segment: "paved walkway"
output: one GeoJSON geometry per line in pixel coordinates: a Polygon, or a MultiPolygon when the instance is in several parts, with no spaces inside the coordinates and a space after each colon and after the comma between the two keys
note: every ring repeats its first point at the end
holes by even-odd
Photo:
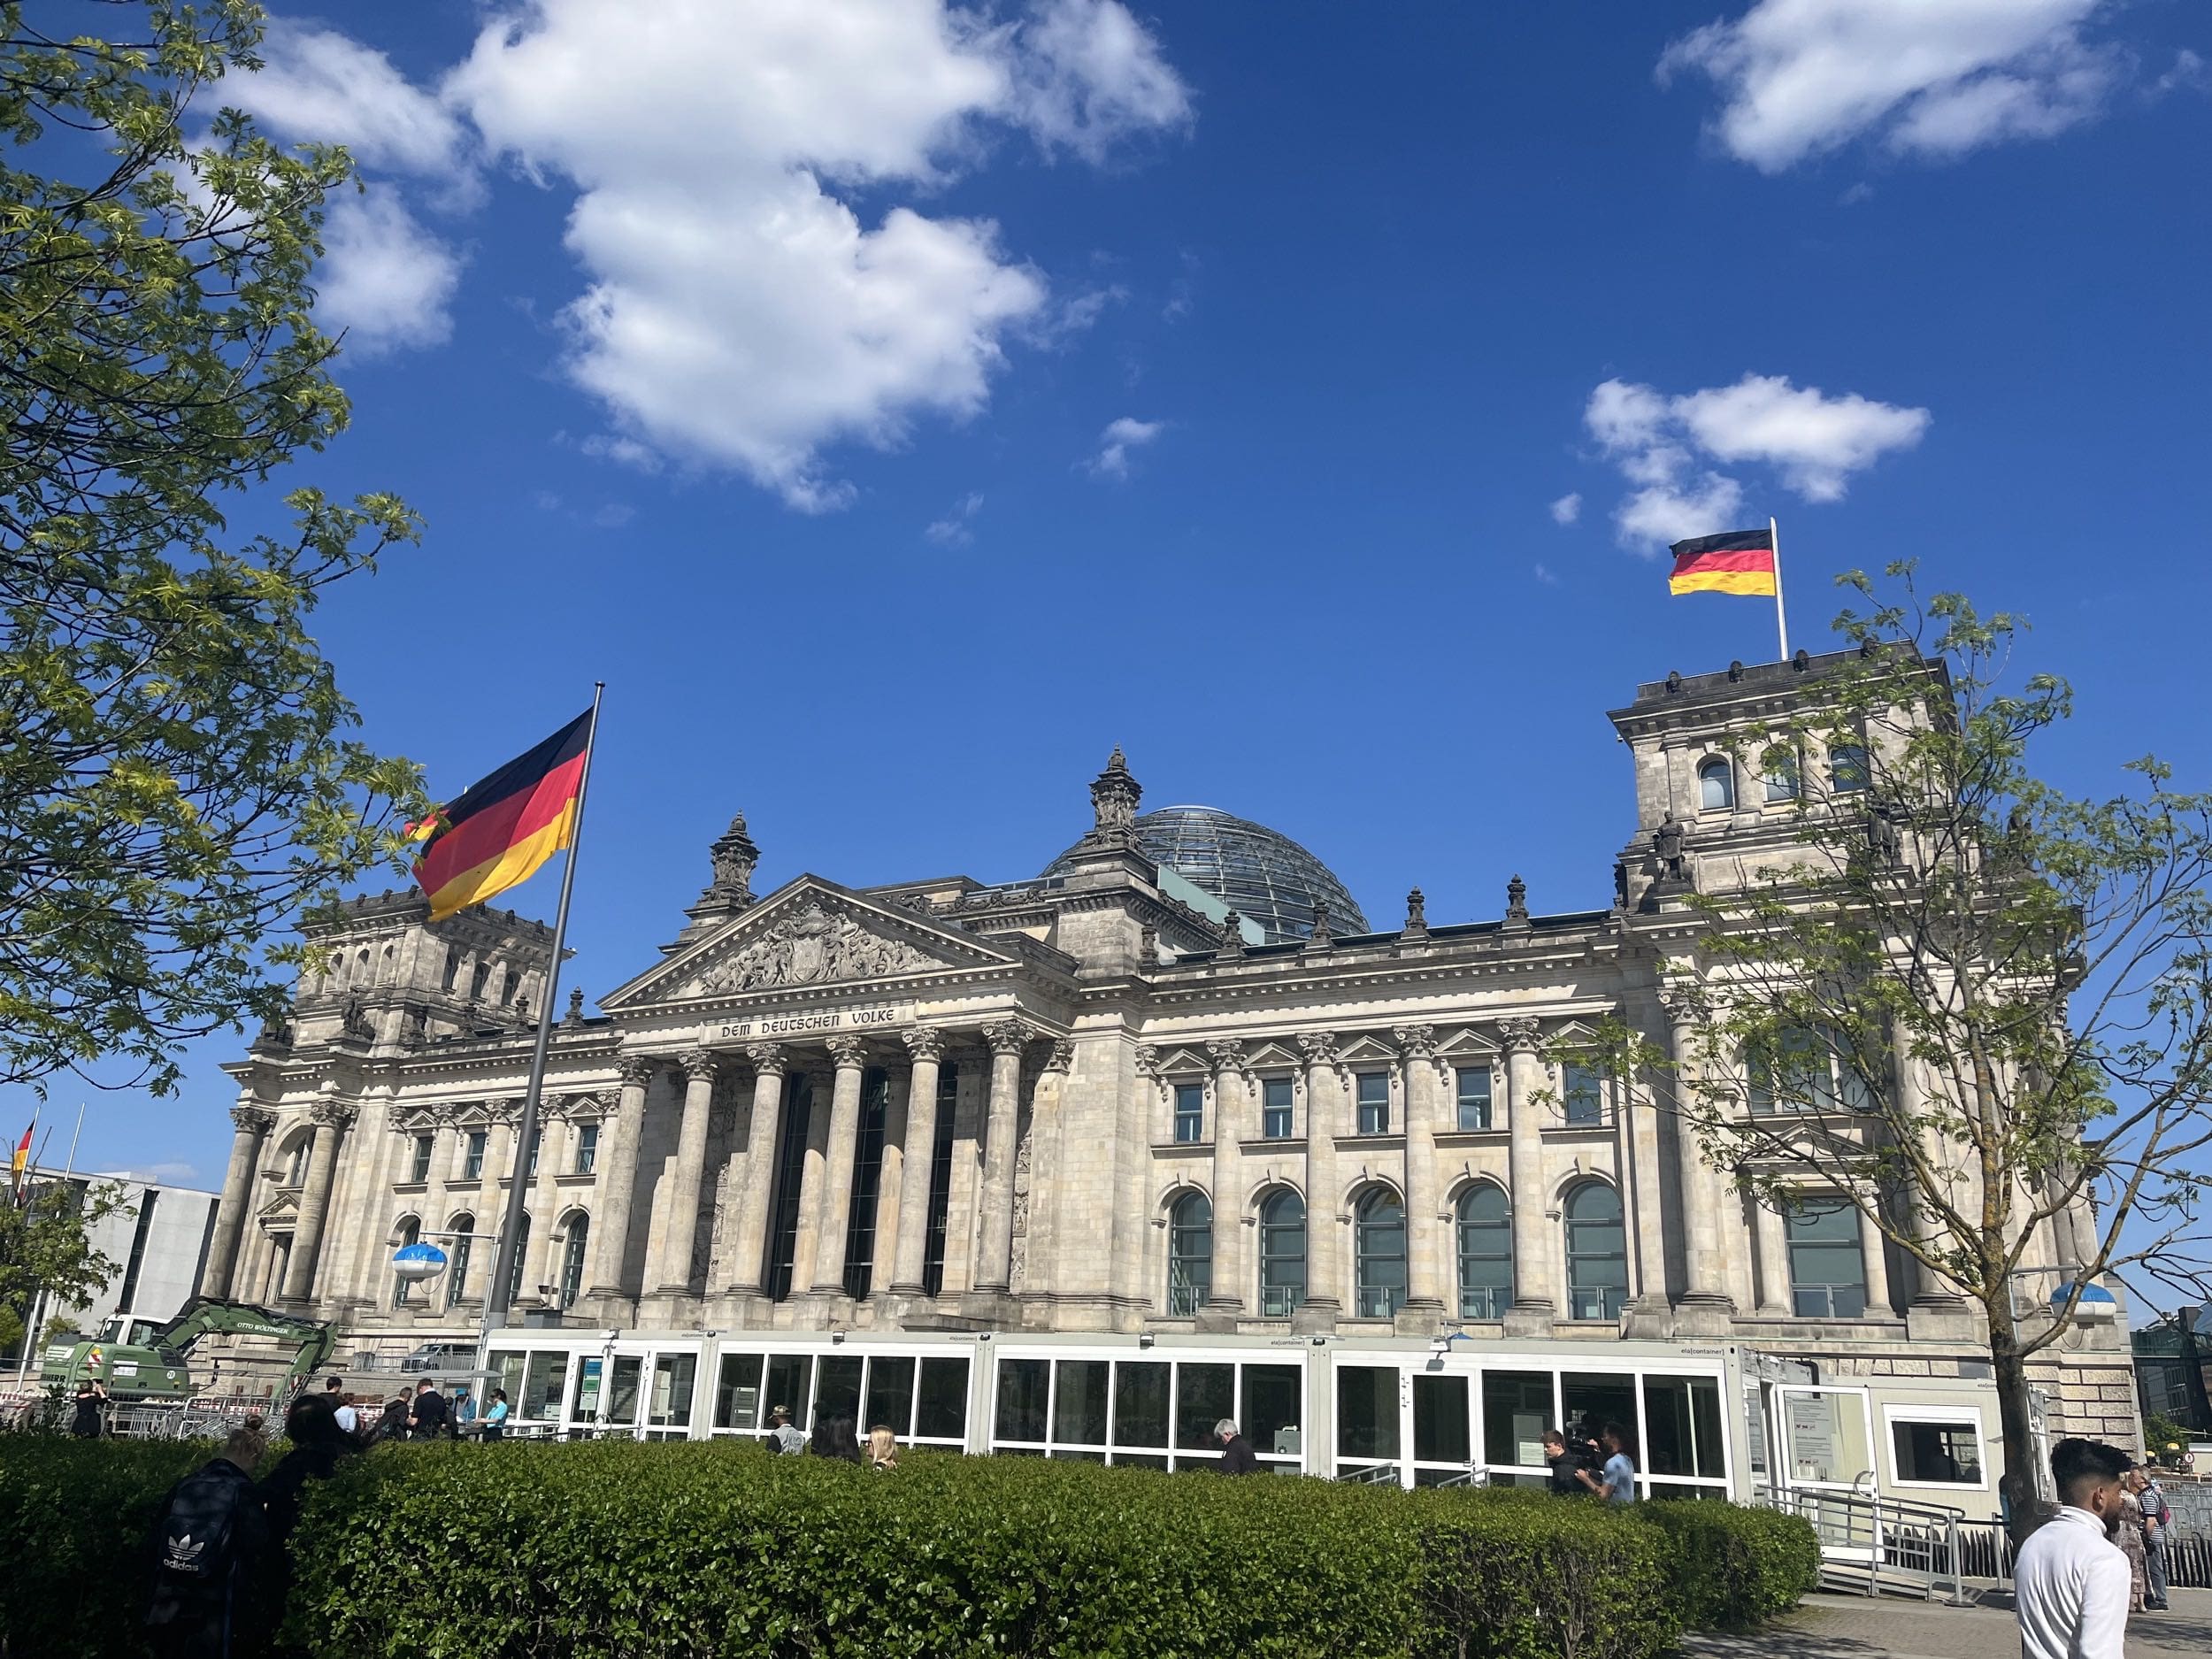
{"type": "MultiPolygon", "coordinates": [[[[1984,1592],[1978,1605],[1955,1609],[1893,1598],[1875,1599],[1824,1594],[1809,1597],[1795,1612],[1763,1631],[1744,1636],[1698,1635],[1685,1640],[1679,1652],[1705,1659],[2019,1659],[2018,1633],[2007,1592],[1984,1592]]],[[[2162,1659],[2184,1654],[2200,1659],[2212,1653],[2212,1590],[2172,1590],[2170,1611],[2140,1613],[2131,1623],[2127,1645],[2128,1659],[2162,1659]]]]}

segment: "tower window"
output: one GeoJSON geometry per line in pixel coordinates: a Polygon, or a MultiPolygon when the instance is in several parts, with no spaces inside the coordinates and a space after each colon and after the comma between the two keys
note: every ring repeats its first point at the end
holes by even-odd
{"type": "Polygon", "coordinates": [[[1725,758],[1716,757],[1704,762],[1698,770],[1701,810],[1722,811],[1732,810],[1734,804],[1732,765],[1725,758]]]}
{"type": "Polygon", "coordinates": [[[1839,795],[1865,791],[1870,787],[1870,778],[1867,749],[1855,743],[1832,746],[1828,752],[1831,791],[1839,795]]]}

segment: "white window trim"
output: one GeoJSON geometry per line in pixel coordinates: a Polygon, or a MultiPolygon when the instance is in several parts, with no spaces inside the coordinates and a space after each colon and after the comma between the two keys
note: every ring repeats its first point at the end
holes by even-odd
{"type": "Polygon", "coordinates": [[[1986,1492],[1991,1489],[1989,1441],[1980,1405],[1966,1402],[1955,1407],[1930,1405],[1885,1403],[1882,1409],[1884,1451],[1887,1460],[1891,1484],[1894,1486],[1919,1490],[1958,1492],[1986,1492]],[[1978,1464],[1982,1479],[1978,1482],[1907,1480],[1899,1473],[1893,1425],[1899,1423],[1932,1423],[1957,1426],[1971,1422],[1980,1455],[1978,1464]]]}

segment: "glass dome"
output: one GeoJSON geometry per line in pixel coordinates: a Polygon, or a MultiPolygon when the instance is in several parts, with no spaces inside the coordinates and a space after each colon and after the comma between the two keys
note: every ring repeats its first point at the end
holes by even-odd
{"type": "MultiPolygon", "coordinates": [[[[1267,827],[1208,806],[1178,804],[1138,816],[1133,822],[1144,854],[1156,863],[1168,866],[1262,927],[1270,944],[1304,938],[1311,933],[1316,900],[1326,902],[1333,933],[1358,933],[1369,931],[1368,922],[1345,887],[1320,861],[1292,839],[1267,827]]],[[[1065,872],[1075,849],[1069,849],[1043,872],[1048,876],[1065,872]]]]}

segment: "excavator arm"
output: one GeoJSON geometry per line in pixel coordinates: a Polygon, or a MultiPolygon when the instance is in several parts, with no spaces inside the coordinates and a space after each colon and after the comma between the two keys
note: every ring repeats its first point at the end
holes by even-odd
{"type": "Polygon", "coordinates": [[[298,1352],[287,1375],[288,1386],[294,1389],[327,1358],[335,1343],[335,1334],[328,1323],[281,1313],[253,1304],[211,1297],[196,1297],[153,1336],[152,1345],[157,1350],[170,1349],[187,1356],[202,1338],[214,1334],[258,1336],[296,1346],[298,1352]]]}

